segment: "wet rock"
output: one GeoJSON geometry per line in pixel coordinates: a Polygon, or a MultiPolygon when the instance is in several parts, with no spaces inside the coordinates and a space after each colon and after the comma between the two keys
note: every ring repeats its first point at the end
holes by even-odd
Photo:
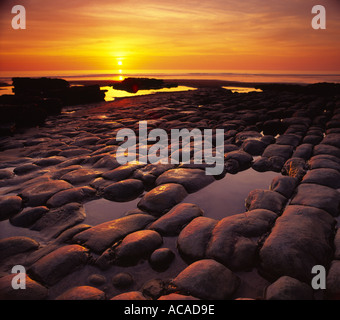
{"type": "Polygon", "coordinates": [[[241,145],[246,141],[249,140],[253,140],[258,139],[262,137],[262,134],[256,131],[243,131],[238,133],[237,133],[235,137],[235,143],[240,146],[241,145]]]}
{"type": "Polygon", "coordinates": [[[286,118],[281,121],[285,124],[286,124],[291,127],[296,126],[297,126],[308,129],[307,128],[311,125],[311,120],[309,117],[303,116],[297,116],[299,115],[290,118],[286,118]]]}
{"type": "Polygon", "coordinates": [[[253,156],[257,156],[262,155],[263,152],[267,146],[267,144],[260,140],[246,140],[242,145],[242,149],[249,154],[253,156]]]}
{"type": "Polygon", "coordinates": [[[298,183],[298,179],[294,177],[288,176],[276,176],[272,181],[270,188],[270,190],[275,191],[279,193],[288,199],[291,198],[298,183]]]}
{"type": "Polygon", "coordinates": [[[144,166],[145,165],[137,164],[128,164],[121,166],[113,170],[106,172],[102,175],[103,178],[117,182],[122,180],[130,178],[133,175],[134,171],[144,166]]]}
{"type": "Polygon", "coordinates": [[[128,216],[114,220],[106,222],[86,230],[76,235],[72,240],[85,245],[85,246],[98,253],[102,252],[127,235],[138,230],[144,229],[146,226],[156,219],[150,215],[146,214],[133,214],[135,215],[128,216]]]}
{"type": "Polygon", "coordinates": [[[287,145],[271,144],[265,149],[262,155],[264,157],[271,158],[269,157],[277,156],[287,159],[291,156],[294,148],[293,146],[287,145]]]}
{"type": "Polygon", "coordinates": [[[278,134],[282,134],[284,131],[286,127],[284,126],[280,120],[281,119],[272,119],[264,122],[263,127],[263,133],[266,135],[271,135],[275,136],[278,134]]]}
{"type": "Polygon", "coordinates": [[[228,264],[231,270],[251,270],[256,264],[256,256],[258,248],[257,241],[247,238],[243,237],[239,237],[233,246],[234,250],[233,254],[232,259],[228,264]]]}
{"type": "Polygon", "coordinates": [[[331,215],[335,217],[340,214],[339,207],[340,209],[340,197],[338,192],[332,188],[320,185],[308,183],[303,183],[298,186],[296,195],[294,197],[291,202],[292,205],[301,205],[315,207],[323,210],[327,212],[331,215]]]}
{"type": "Polygon", "coordinates": [[[61,179],[66,181],[69,182],[74,185],[84,183],[91,181],[100,176],[100,172],[91,170],[89,169],[78,169],[80,170],[75,170],[68,173],[62,176],[61,179]]]}
{"type": "Polygon", "coordinates": [[[195,169],[189,169],[181,168],[179,169],[172,169],[165,172],[157,178],[156,183],[157,186],[164,184],[172,183],[176,183],[181,184],[185,188],[188,193],[193,193],[203,188],[216,180],[213,177],[206,174],[205,170],[195,169]]]}
{"type": "Polygon", "coordinates": [[[288,160],[287,160],[284,165],[281,171],[281,174],[300,179],[305,175],[308,169],[308,167],[304,159],[300,158],[292,158],[288,160]]]}
{"type": "Polygon", "coordinates": [[[299,144],[301,140],[301,138],[299,135],[291,134],[284,134],[280,136],[276,139],[276,144],[281,145],[291,145],[289,146],[297,147],[299,144]]]}
{"type": "Polygon", "coordinates": [[[30,238],[21,236],[16,236],[12,237],[6,238],[0,240],[0,260],[2,260],[9,257],[17,254],[26,252],[36,250],[39,248],[39,243],[36,241],[30,238]]]}
{"type": "Polygon", "coordinates": [[[336,189],[340,188],[340,175],[339,171],[332,169],[325,168],[322,168],[318,169],[310,170],[305,176],[302,181],[302,183],[308,183],[317,184],[329,187],[336,189]]]}
{"type": "Polygon", "coordinates": [[[146,193],[137,206],[142,210],[151,214],[159,216],[163,214],[176,205],[182,201],[188,194],[185,189],[181,184],[170,183],[168,184],[163,184],[157,187],[146,193]]]}
{"type": "Polygon", "coordinates": [[[112,170],[119,167],[120,165],[114,156],[110,155],[105,155],[92,166],[95,168],[103,168],[107,169],[112,170]]]}
{"type": "Polygon", "coordinates": [[[12,178],[14,174],[13,173],[12,171],[4,169],[0,169],[0,180],[4,180],[12,178]]]}
{"type": "MultiPolygon", "coordinates": [[[[74,157],[70,159],[63,162],[56,166],[58,168],[64,168],[74,166],[78,166],[88,159],[90,157],[86,156],[77,156],[79,157],[74,157]]],[[[74,170],[79,168],[80,169],[82,167],[76,167],[74,170]]],[[[69,170],[72,171],[74,171],[73,170],[69,170]]],[[[67,172],[69,172],[68,170],[67,172]]]]}
{"type": "Polygon", "coordinates": [[[273,156],[269,158],[265,157],[262,157],[258,159],[252,164],[252,168],[257,171],[259,172],[272,171],[276,172],[280,172],[285,162],[285,158],[278,156],[273,156]]]}
{"type": "Polygon", "coordinates": [[[271,170],[275,172],[280,172],[283,166],[284,166],[285,160],[283,157],[277,156],[273,156],[269,158],[270,166],[271,170]]]}
{"type": "Polygon", "coordinates": [[[102,145],[102,147],[98,146],[97,145],[95,151],[90,155],[92,156],[105,154],[110,153],[115,153],[117,151],[118,147],[113,145],[107,146],[102,145]]]}
{"type": "Polygon", "coordinates": [[[32,230],[41,231],[51,237],[56,237],[64,231],[69,228],[83,221],[86,216],[85,211],[82,205],[77,203],[70,203],[58,208],[52,209],[41,217],[39,220],[37,220],[31,228],[32,230]]]}
{"type": "Polygon", "coordinates": [[[175,256],[174,252],[168,248],[159,248],[161,249],[156,249],[151,255],[149,259],[149,262],[152,268],[157,271],[164,271],[168,269],[172,261],[174,260],[175,256]]]}
{"type": "Polygon", "coordinates": [[[148,259],[152,252],[159,247],[160,247],[163,241],[161,236],[157,232],[150,230],[140,230],[132,233],[128,235],[116,246],[107,250],[97,259],[96,264],[104,270],[110,263],[114,263],[121,266],[131,266],[135,265],[142,259],[148,259]]]}
{"type": "Polygon", "coordinates": [[[63,246],[67,243],[71,243],[72,237],[81,232],[91,227],[88,225],[83,224],[79,224],[62,232],[58,237],[48,242],[48,244],[39,248],[39,249],[31,253],[27,259],[27,265],[31,265],[37,261],[41,258],[63,246]]]}
{"type": "Polygon", "coordinates": [[[227,143],[227,144],[224,145],[224,152],[227,153],[234,151],[236,151],[240,148],[236,146],[237,145],[227,143]]]}
{"type": "Polygon", "coordinates": [[[134,280],[131,274],[122,272],[124,273],[119,273],[112,277],[112,283],[114,286],[115,287],[119,289],[125,289],[129,287],[133,284],[134,280]]]}
{"type": "Polygon", "coordinates": [[[48,293],[48,289],[30,278],[26,274],[25,285],[26,286],[25,290],[14,290],[12,285],[12,281],[16,274],[11,274],[0,278],[0,299],[3,300],[46,300],[48,293]]]}
{"type": "Polygon", "coordinates": [[[259,140],[265,143],[266,145],[273,144],[277,141],[276,140],[274,136],[272,135],[267,135],[269,134],[262,136],[263,137],[259,140]]]}
{"type": "Polygon", "coordinates": [[[334,259],[340,260],[340,229],[338,228],[335,236],[334,243],[335,251],[334,255],[334,259]]]}
{"type": "Polygon", "coordinates": [[[329,135],[328,133],[322,141],[321,144],[323,144],[330,145],[335,147],[340,148],[340,134],[338,133],[330,133],[329,135]]]}
{"type": "Polygon", "coordinates": [[[92,188],[86,186],[84,187],[79,187],[65,190],[57,193],[48,200],[47,205],[49,207],[60,207],[68,203],[77,202],[83,202],[83,201],[92,199],[96,194],[96,190],[92,188]]]}
{"type": "Polygon", "coordinates": [[[334,146],[323,144],[319,144],[314,147],[314,150],[313,155],[318,155],[325,154],[334,156],[338,158],[340,158],[340,148],[338,148],[334,146]]]}
{"type": "Polygon", "coordinates": [[[313,152],[313,146],[312,144],[304,143],[297,147],[292,156],[294,158],[301,158],[305,160],[306,162],[312,156],[313,152]]]}
{"type": "Polygon", "coordinates": [[[340,158],[337,157],[332,155],[324,154],[319,154],[321,155],[316,155],[311,158],[311,160],[318,160],[316,161],[327,160],[332,161],[336,163],[340,164],[340,158]]]}
{"type": "Polygon", "coordinates": [[[284,196],[277,192],[269,190],[255,189],[249,193],[245,201],[245,205],[248,211],[259,209],[266,209],[274,212],[278,214],[282,212],[284,206],[287,200],[284,196]]]}
{"type": "Polygon", "coordinates": [[[154,185],[157,178],[159,176],[168,170],[176,168],[175,167],[175,165],[171,164],[149,164],[140,169],[135,170],[133,174],[133,178],[138,179],[140,179],[146,186],[150,186],[154,185]]]}
{"type": "Polygon", "coordinates": [[[177,205],[167,213],[149,226],[149,229],[155,230],[164,236],[174,236],[179,234],[183,227],[196,217],[203,215],[203,211],[197,206],[193,204],[187,203],[182,203],[177,205]]]}
{"type": "Polygon", "coordinates": [[[135,301],[142,300],[147,300],[143,295],[141,292],[137,291],[131,291],[133,292],[128,292],[120,294],[110,299],[111,300],[131,300],[135,301]]]}
{"type": "Polygon", "coordinates": [[[56,157],[50,157],[38,160],[33,163],[33,164],[38,166],[41,167],[45,167],[54,166],[59,164],[66,160],[67,159],[63,157],[59,157],[55,156],[56,157]]]}
{"type": "Polygon", "coordinates": [[[56,300],[105,300],[105,293],[102,291],[96,288],[89,286],[79,286],[70,289],[65,292],[57,297],[56,300]]]}
{"type": "Polygon", "coordinates": [[[340,163],[335,162],[337,161],[333,161],[330,159],[318,159],[314,157],[310,159],[310,160],[308,163],[309,167],[312,171],[314,169],[327,168],[334,169],[340,172],[340,163]]]}
{"type": "Polygon", "coordinates": [[[48,208],[44,206],[39,206],[41,207],[26,208],[24,209],[19,213],[11,217],[10,220],[11,224],[18,227],[28,228],[32,225],[45,214],[50,210],[48,208]]]}
{"type": "Polygon", "coordinates": [[[91,187],[99,191],[99,192],[103,192],[103,190],[107,187],[112,184],[112,181],[104,179],[100,177],[92,181],[90,184],[91,187]]]}
{"type": "Polygon", "coordinates": [[[84,158],[84,159],[82,163],[83,166],[92,166],[103,156],[101,155],[93,155],[85,157],[84,158]]]}
{"type": "Polygon", "coordinates": [[[201,300],[192,296],[190,296],[174,293],[170,293],[172,294],[164,295],[162,296],[157,299],[161,301],[168,300],[172,301],[181,300],[201,300]]]}
{"type": "Polygon", "coordinates": [[[323,138],[322,134],[321,136],[319,135],[309,134],[305,136],[303,140],[303,143],[311,144],[312,145],[316,145],[320,143],[323,139],[323,138]]]}
{"type": "Polygon", "coordinates": [[[22,198],[17,196],[1,196],[0,199],[0,221],[5,220],[16,214],[21,211],[22,205],[22,198]]]}
{"type": "Polygon", "coordinates": [[[326,287],[326,291],[329,298],[338,300],[340,295],[340,261],[338,260],[337,260],[332,261],[332,262],[327,275],[326,287]]]}
{"type": "Polygon", "coordinates": [[[244,170],[250,167],[252,163],[253,159],[253,158],[251,155],[244,151],[240,150],[236,151],[234,151],[227,153],[225,157],[225,161],[226,163],[231,160],[235,160],[238,162],[239,168],[240,170],[244,170]]]}
{"type": "Polygon", "coordinates": [[[81,147],[86,146],[96,145],[100,139],[101,138],[99,138],[95,136],[91,136],[87,137],[81,138],[75,140],[72,144],[73,145],[81,147]]]}
{"type": "Polygon", "coordinates": [[[282,276],[276,281],[274,283],[267,287],[265,295],[265,300],[314,300],[313,294],[313,290],[310,286],[305,283],[291,277],[287,276],[282,276]]]}
{"type": "Polygon", "coordinates": [[[92,152],[91,151],[91,150],[83,148],[75,148],[71,149],[68,149],[63,151],[59,153],[59,157],[60,156],[67,158],[71,158],[79,156],[86,155],[92,152]]]}
{"type": "Polygon", "coordinates": [[[156,177],[160,176],[163,173],[168,170],[176,168],[175,167],[175,165],[171,164],[149,164],[145,166],[141,168],[140,168],[136,170],[145,174],[151,174],[155,176],[156,177]]]}
{"type": "Polygon", "coordinates": [[[51,172],[51,178],[55,180],[60,180],[62,176],[72,171],[73,171],[83,168],[79,165],[73,165],[64,167],[61,168],[51,172]]]}
{"type": "MultiPolygon", "coordinates": [[[[253,162],[252,167],[255,170],[259,172],[263,172],[270,171],[271,169],[271,163],[269,159],[269,158],[264,157],[260,157],[253,162]]],[[[280,169],[281,171],[281,168],[280,169]]]]}
{"type": "Polygon", "coordinates": [[[124,202],[134,200],[144,192],[144,187],[143,183],[139,180],[135,179],[129,179],[121,181],[109,185],[103,190],[103,194],[104,198],[105,198],[112,201],[120,202],[124,202]]]}
{"type": "Polygon", "coordinates": [[[257,241],[253,238],[258,238],[270,230],[276,219],[276,214],[268,210],[254,210],[247,213],[227,217],[218,222],[214,228],[208,245],[206,249],[205,256],[216,260],[233,270],[246,270],[250,269],[255,265],[256,261],[257,241]]]}
{"type": "Polygon", "coordinates": [[[55,284],[64,277],[69,274],[73,272],[78,268],[84,265],[88,262],[89,256],[88,250],[81,246],[77,245],[67,245],[56,250],[50,253],[39,260],[31,266],[28,270],[28,274],[34,279],[44,284],[51,286],[55,284]]]}
{"type": "Polygon", "coordinates": [[[152,279],[144,284],[142,288],[142,292],[144,296],[149,297],[154,300],[158,299],[159,297],[165,293],[165,284],[162,280],[158,279],[152,279]]]}
{"type": "Polygon", "coordinates": [[[178,237],[177,242],[178,249],[182,257],[187,261],[194,262],[192,261],[200,260],[205,258],[206,249],[209,243],[212,233],[212,231],[218,222],[217,220],[205,217],[199,217],[192,220],[181,232],[178,237]]]}
{"type": "Polygon", "coordinates": [[[18,193],[22,190],[39,182],[39,183],[49,181],[50,179],[47,175],[49,172],[46,170],[38,170],[23,176],[15,176],[11,179],[5,180],[1,180],[0,183],[0,187],[10,187],[10,188],[6,190],[6,194],[11,193],[18,193]]]}
{"type": "Polygon", "coordinates": [[[239,164],[237,160],[233,159],[229,159],[229,160],[225,162],[225,171],[228,173],[234,174],[238,173],[241,169],[239,164]]]}
{"type": "Polygon", "coordinates": [[[239,279],[230,270],[214,260],[208,259],[195,262],[182,271],[171,283],[181,292],[185,292],[193,296],[201,299],[218,300],[222,300],[230,298],[239,285],[239,279]]]}
{"type": "Polygon", "coordinates": [[[88,283],[94,286],[100,286],[106,283],[107,280],[106,280],[105,276],[98,274],[91,274],[87,279],[88,283]]]}
{"type": "Polygon", "coordinates": [[[313,276],[311,272],[312,268],[316,265],[328,266],[333,254],[331,243],[331,238],[334,228],[334,219],[324,211],[316,208],[306,206],[290,205],[286,209],[281,217],[278,218],[269,236],[264,243],[260,251],[260,270],[262,275],[270,280],[274,280],[282,276],[289,276],[305,282],[310,282],[313,276]]]}
{"type": "Polygon", "coordinates": [[[40,170],[40,167],[34,164],[24,164],[22,165],[17,167],[13,170],[15,174],[21,176],[19,175],[24,175],[30,173],[34,171],[40,170]]]}
{"type": "Polygon", "coordinates": [[[58,192],[68,189],[71,189],[73,186],[67,182],[62,180],[48,180],[41,183],[37,183],[30,186],[24,189],[19,195],[24,201],[26,206],[32,206],[30,207],[45,205],[48,199],[58,192]]]}

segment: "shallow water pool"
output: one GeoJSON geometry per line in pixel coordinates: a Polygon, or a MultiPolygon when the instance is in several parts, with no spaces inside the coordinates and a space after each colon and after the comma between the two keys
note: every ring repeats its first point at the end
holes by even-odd
{"type": "Polygon", "coordinates": [[[181,86],[170,88],[156,89],[144,90],[140,90],[136,93],[130,93],[126,91],[122,90],[116,90],[109,86],[104,86],[106,87],[101,87],[101,90],[106,90],[105,99],[105,101],[114,101],[115,99],[116,98],[129,97],[145,95],[154,94],[160,92],[178,92],[196,90],[196,88],[181,86]]]}
{"type": "Polygon", "coordinates": [[[137,208],[137,205],[141,198],[136,199],[128,202],[115,202],[104,199],[100,199],[91,201],[84,204],[85,211],[86,213],[86,217],[83,223],[88,224],[93,226],[109,221],[123,217],[129,211],[137,208]]]}
{"type": "Polygon", "coordinates": [[[219,220],[232,215],[242,213],[246,211],[245,204],[245,200],[251,190],[258,189],[269,189],[271,183],[274,177],[281,175],[276,172],[258,172],[250,168],[250,169],[240,172],[234,175],[228,174],[222,179],[214,182],[203,189],[186,197],[183,201],[185,203],[193,203],[199,206],[204,212],[204,216],[219,220]]]}

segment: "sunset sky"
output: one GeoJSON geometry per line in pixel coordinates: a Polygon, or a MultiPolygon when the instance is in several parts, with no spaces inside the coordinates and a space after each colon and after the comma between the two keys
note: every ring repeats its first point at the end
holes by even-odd
{"type": "Polygon", "coordinates": [[[256,70],[329,71],[340,72],[340,0],[322,0],[315,2],[308,0],[273,0],[269,1],[257,0],[198,0],[22,0],[14,1],[1,0],[0,9],[0,71],[93,70],[113,70],[120,68],[127,70],[256,70]],[[11,9],[14,4],[24,5],[27,12],[27,30],[14,30],[11,26],[12,14],[11,9]],[[312,17],[311,8],[317,4],[324,5],[327,11],[327,30],[314,30],[311,26],[312,17]]]}

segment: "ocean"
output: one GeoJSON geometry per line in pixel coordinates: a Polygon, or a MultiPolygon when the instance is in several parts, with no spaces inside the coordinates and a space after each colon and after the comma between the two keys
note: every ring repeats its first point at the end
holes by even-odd
{"type": "Polygon", "coordinates": [[[76,70],[72,71],[42,71],[10,72],[8,71],[4,72],[0,71],[0,82],[11,83],[11,77],[54,77],[63,78],[68,81],[87,80],[121,80],[125,77],[149,77],[165,79],[195,79],[220,80],[240,82],[287,83],[297,83],[306,84],[322,82],[327,82],[340,83],[340,72],[317,72],[275,71],[244,71],[240,70],[234,71],[203,70],[204,71],[190,70],[131,70],[127,71],[121,70],[76,70]]]}
{"type": "MultiPolygon", "coordinates": [[[[43,77],[62,78],[68,81],[103,80],[122,80],[127,77],[143,77],[163,79],[194,80],[219,80],[245,83],[279,83],[302,84],[307,84],[323,82],[340,83],[340,72],[302,72],[262,71],[221,71],[211,70],[205,71],[189,70],[131,70],[127,71],[121,70],[76,70],[72,71],[50,71],[0,72],[0,83],[7,83],[8,86],[0,87],[0,95],[7,94],[12,94],[12,77],[43,77]]],[[[125,92],[123,94],[116,90],[112,91],[112,88],[104,87],[102,88],[108,91],[106,97],[107,102],[115,99],[115,97],[130,96],[125,92]]],[[[191,88],[182,87],[177,89],[164,89],[170,91],[183,91],[193,89],[191,88]]],[[[138,93],[140,94],[149,94],[153,92],[138,93]]]]}

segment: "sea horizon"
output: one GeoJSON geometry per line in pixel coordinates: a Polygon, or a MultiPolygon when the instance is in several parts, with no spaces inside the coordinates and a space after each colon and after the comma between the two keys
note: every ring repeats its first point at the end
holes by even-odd
{"type": "Polygon", "coordinates": [[[61,71],[0,71],[0,82],[10,83],[13,77],[28,77],[37,78],[41,77],[62,78],[68,81],[93,80],[122,80],[127,77],[148,77],[165,79],[198,80],[216,80],[236,82],[276,83],[288,83],[309,84],[323,82],[340,83],[340,71],[336,72],[326,71],[322,72],[316,71],[284,71],[252,70],[248,71],[242,70],[219,71],[217,70],[130,70],[126,71],[120,70],[63,70],[61,71]]]}

